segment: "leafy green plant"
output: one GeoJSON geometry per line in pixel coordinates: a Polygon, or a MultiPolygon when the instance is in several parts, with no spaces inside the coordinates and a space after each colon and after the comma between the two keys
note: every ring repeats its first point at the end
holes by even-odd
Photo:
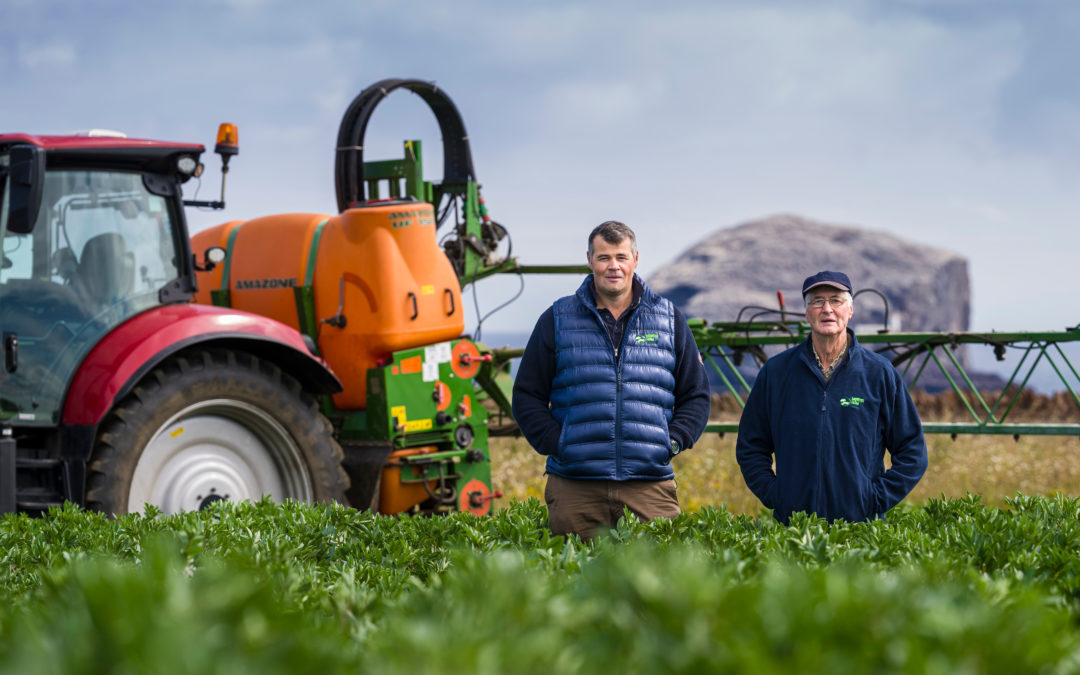
{"type": "Polygon", "coordinates": [[[0,609],[0,673],[409,671],[442,672],[763,672],[836,670],[894,672],[1075,672],[1080,670],[1080,504],[1075,498],[1016,496],[1002,508],[987,507],[978,497],[929,499],[923,506],[901,505],[883,521],[849,524],[796,514],[785,527],[766,514],[756,517],[711,508],[641,524],[628,515],[613,530],[591,542],[550,534],[545,507],[536,499],[518,502],[487,517],[459,514],[443,518],[386,517],[335,506],[221,502],[206,511],[166,517],[154,510],[113,519],[68,506],[39,519],[8,515],[0,520],[0,588],[7,601],[0,609]]]}

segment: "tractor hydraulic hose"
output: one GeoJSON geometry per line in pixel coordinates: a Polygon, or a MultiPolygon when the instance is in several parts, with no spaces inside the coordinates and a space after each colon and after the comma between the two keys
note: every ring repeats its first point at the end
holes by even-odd
{"type": "Polygon", "coordinates": [[[422,98],[436,116],[442,134],[444,162],[443,183],[465,183],[475,178],[468,138],[461,116],[450,98],[432,82],[413,79],[395,79],[382,80],[366,88],[355,98],[344,115],[339,129],[335,167],[335,184],[339,211],[344,211],[356,204],[364,201],[364,177],[363,144],[367,124],[376,106],[393,91],[400,88],[408,89],[422,98]]]}

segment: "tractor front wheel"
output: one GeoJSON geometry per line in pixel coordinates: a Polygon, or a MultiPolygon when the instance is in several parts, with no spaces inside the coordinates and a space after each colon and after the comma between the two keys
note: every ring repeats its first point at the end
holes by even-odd
{"type": "Polygon", "coordinates": [[[110,513],[140,512],[149,503],[168,514],[200,509],[218,500],[256,500],[266,495],[277,501],[292,499],[308,502],[344,501],[349,482],[342,466],[343,453],[327,420],[320,414],[313,399],[302,391],[298,382],[272,364],[244,353],[226,350],[203,350],[170,359],[149,373],[103,422],[88,469],[87,506],[110,513]]]}

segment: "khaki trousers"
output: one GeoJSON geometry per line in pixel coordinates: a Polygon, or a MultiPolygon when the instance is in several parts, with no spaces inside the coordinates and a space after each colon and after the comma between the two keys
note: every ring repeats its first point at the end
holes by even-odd
{"type": "Polygon", "coordinates": [[[625,505],[639,519],[645,521],[657,518],[674,518],[680,514],[674,479],[654,481],[649,480],[614,481],[610,480],[571,480],[548,473],[545,495],[552,533],[558,535],[575,533],[587,541],[603,530],[613,528],[621,517],[625,505]]]}

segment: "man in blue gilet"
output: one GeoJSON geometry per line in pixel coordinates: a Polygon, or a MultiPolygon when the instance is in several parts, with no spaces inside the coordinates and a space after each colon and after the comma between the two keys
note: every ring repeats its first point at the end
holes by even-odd
{"type": "Polygon", "coordinates": [[[636,238],[629,226],[609,220],[596,227],[589,236],[587,258],[591,273],[573,295],[561,298],[540,316],[522,357],[513,391],[513,413],[523,434],[537,452],[547,457],[545,497],[554,534],[575,533],[586,539],[616,524],[626,508],[643,520],[680,514],[671,459],[697,441],[707,422],[710,404],[708,383],[695,342],[683,315],[671,302],[650,290],[635,273],[638,262],[636,238]]]}

